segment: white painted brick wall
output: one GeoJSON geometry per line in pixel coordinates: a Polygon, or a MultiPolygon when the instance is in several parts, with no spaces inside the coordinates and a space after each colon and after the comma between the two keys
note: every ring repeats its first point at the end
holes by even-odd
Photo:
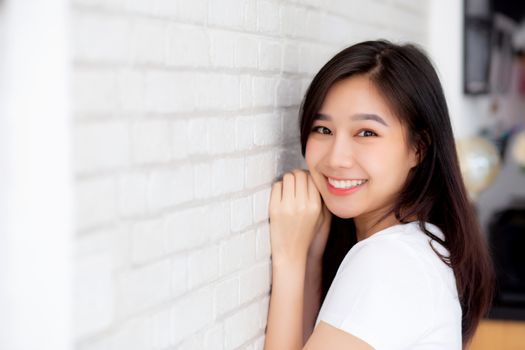
{"type": "Polygon", "coordinates": [[[268,207],[271,184],[281,172],[304,166],[300,153],[297,112],[304,93],[314,73],[337,51],[357,41],[382,37],[397,41],[408,40],[427,45],[428,1],[388,0],[332,0],[192,0],[71,0],[73,57],[74,167],[76,178],[76,209],[75,330],[76,348],[84,350],[107,349],[249,349],[263,349],[271,276],[268,207]]]}

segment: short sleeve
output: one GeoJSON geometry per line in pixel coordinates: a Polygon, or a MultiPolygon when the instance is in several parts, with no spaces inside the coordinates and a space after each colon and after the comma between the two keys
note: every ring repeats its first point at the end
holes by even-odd
{"type": "Polygon", "coordinates": [[[425,270],[424,261],[416,255],[411,247],[389,236],[381,238],[362,246],[356,251],[351,250],[342,263],[323,303],[319,319],[324,321],[365,341],[377,350],[386,350],[407,349],[425,334],[433,323],[435,311],[433,307],[437,291],[430,285],[431,281],[425,270]]]}

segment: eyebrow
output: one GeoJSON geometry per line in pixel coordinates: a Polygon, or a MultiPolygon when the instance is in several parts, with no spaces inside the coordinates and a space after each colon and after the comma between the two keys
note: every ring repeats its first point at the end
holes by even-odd
{"type": "MultiPolygon", "coordinates": [[[[389,126],[385,121],[385,120],[376,114],[368,113],[358,113],[351,116],[351,120],[372,120],[384,125],[388,127],[389,126]]],[[[330,121],[333,119],[328,115],[320,113],[316,113],[313,120],[326,120],[330,121]]]]}

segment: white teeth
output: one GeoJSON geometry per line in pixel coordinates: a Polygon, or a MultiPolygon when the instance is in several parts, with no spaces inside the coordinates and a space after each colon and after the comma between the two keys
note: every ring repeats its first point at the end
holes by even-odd
{"type": "Polygon", "coordinates": [[[337,188],[342,188],[346,189],[358,186],[362,184],[368,180],[350,180],[340,181],[329,178],[328,179],[329,183],[333,186],[337,188]]]}

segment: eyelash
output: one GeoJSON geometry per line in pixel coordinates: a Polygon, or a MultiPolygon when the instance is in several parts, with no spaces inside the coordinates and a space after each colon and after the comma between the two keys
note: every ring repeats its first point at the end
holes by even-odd
{"type": "MultiPolygon", "coordinates": [[[[361,129],[359,133],[364,132],[370,132],[375,135],[366,136],[362,136],[364,137],[368,137],[379,136],[376,133],[371,130],[365,129],[362,130],[361,129]]],[[[329,130],[329,129],[323,126],[315,126],[312,128],[312,132],[317,132],[318,129],[323,128],[329,130]]],[[[321,133],[319,134],[324,135],[326,135],[327,134],[321,133]]]]}

